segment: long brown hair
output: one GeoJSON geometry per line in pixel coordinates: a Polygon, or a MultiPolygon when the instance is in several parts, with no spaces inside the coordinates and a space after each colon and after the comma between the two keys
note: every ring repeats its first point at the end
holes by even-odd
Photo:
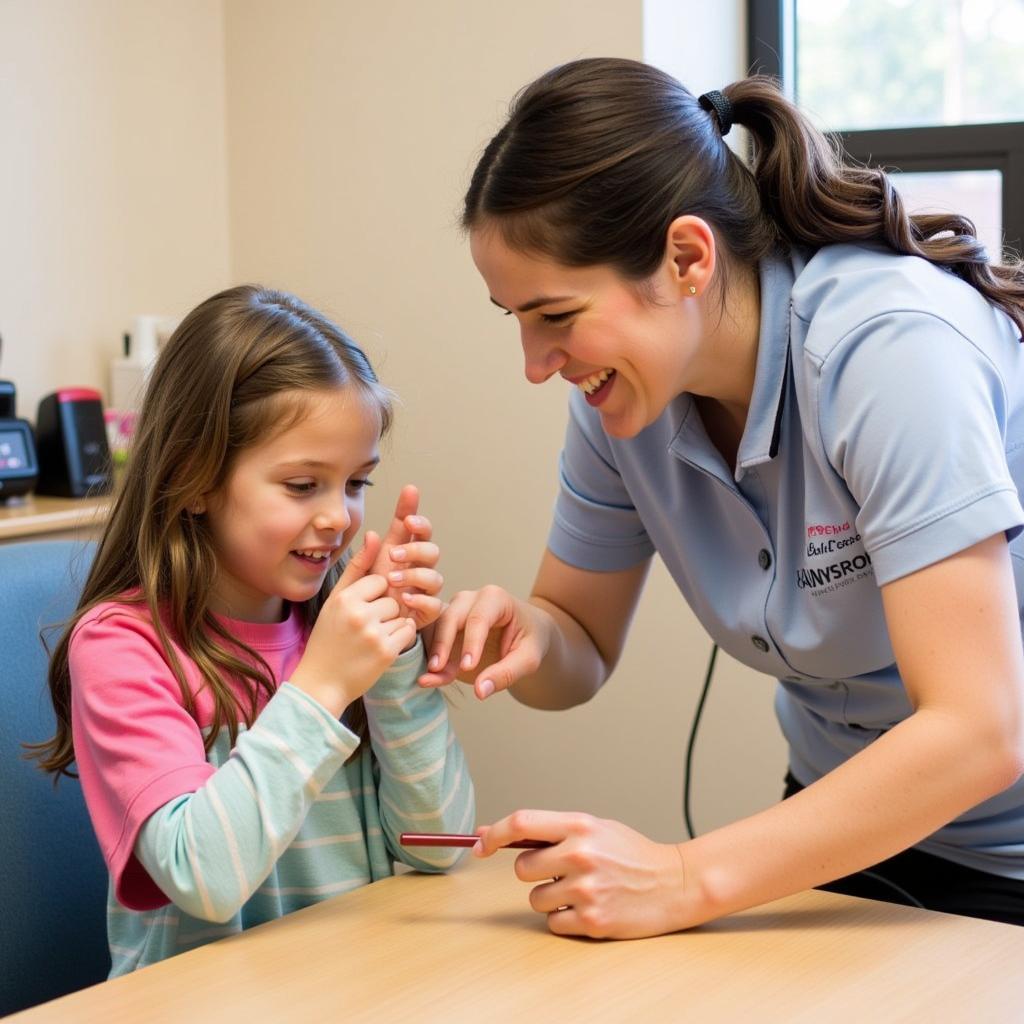
{"type": "MultiPolygon", "coordinates": [[[[227,289],[208,299],[188,314],[163,348],[152,371],[123,480],[75,612],[67,624],[50,660],[49,684],[58,726],[52,740],[28,747],[44,771],[69,775],[74,756],[70,717],[72,681],[69,672],[69,642],[78,620],[106,600],[145,607],[180,687],[185,708],[192,714],[195,703],[170,637],[195,662],[214,702],[214,720],[204,742],[207,752],[224,726],[235,744],[239,719],[252,726],[260,694],[275,690],[269,668],[259,654],[229,634],[208,609],[208,599],[216,574],[216,557],[205,518],[190,511],[200,499],[224,483],[238,453],[275,430],[288,429],[304,412],[294,393],[353,386],[379,412],[382,436],[392,420],[391,394],[379,382],[365,354],[337,325],[289,293],[248,285],[227,289]],[[252,661],[234,655],[230,647],[242,650],[252,661]]],[[[307,625],[311,625],[343,568],[339,564],[330,572],[319,594],[301,607],[307,625]]],[[[353,727],[362,732],[361,706],[353,708],[353,727]]]]}
{"type": "Polygon", "coordinates": [[[814,248],[840,242],[878,242],[901,254],[920,256],[966,280],[1024,330],[1024,268],[1018,259],[998,253],[991,262],[968,217],[949,214],[911,215],[884,171],[845,162],[838,144],[824,135],[782,94],[773,78],[747,77],[722,90],[732,109],[732,120],[749,130],[753,146],[749,168],[722,140],[717,114],[706,111],[688,90],[668,74],[640,62],[607,58],[581,60],[554,68],[523,89],[513,101],[507,121],[483,151],[464,199],[463,227],[496,227],[511,248],[548,256],[568,266],[609,265],[634,282],[649,278],[663,257],[667,228],[679,215],[692,214],[709,221],[725,250],[726,262],[754,265],[779,246],[814,248]]]}

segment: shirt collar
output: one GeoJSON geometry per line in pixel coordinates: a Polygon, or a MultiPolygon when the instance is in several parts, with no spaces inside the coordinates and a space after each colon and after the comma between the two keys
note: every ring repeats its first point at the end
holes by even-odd
{"type": "Polygon", "coordinates": [[[777,454],[789,363],[790,297],[801,259],[775,256],[765,259],[760,266],[760,323],[754,382],[746,424],[740,443],[737,456],[736,481],[740,480],[746,470],[770,460],[777,454]]]}

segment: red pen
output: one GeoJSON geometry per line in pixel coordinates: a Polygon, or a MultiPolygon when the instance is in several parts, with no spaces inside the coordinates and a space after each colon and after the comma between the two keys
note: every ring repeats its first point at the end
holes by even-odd
{"type": "MultiPolygon", "coordinates": [[[[440,833],[402,833],[400,837],[401,844],[407,846],[458,847],[473,847],[481,837],[477,835],[445,834],[440,833]]],[[[501,848],[528,849],[535,849],[546,848],[554,844],[547,841],[525,839],[508,844],[501,848]]]]}

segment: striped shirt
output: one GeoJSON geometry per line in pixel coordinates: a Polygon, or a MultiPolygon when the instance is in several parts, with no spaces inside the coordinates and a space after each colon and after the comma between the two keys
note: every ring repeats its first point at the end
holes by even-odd
{"type": "MultiPolygon", "coordinates": [[[[397,844],[401,831],[470,831],[474,816],[473,788],[440,691],[419,688],[414,681],[424,667],[421,643],[404,653],[364,696],[370,739],[349,763],[359,738],[302,690],[284,681],[262,705],[251,729],[241,726],[233,749],[223,729],[207,754],[203,752],[214,710],[209,693],[200,686],[197,667],[177,649],[195,704],[190,715],[146,613],[128,605],[108,604],[93,610],[76,627],[70,651],[73,726],[77,764],[93,823],[111,874],[107,918],[114,977],[392,874],[395,858],[424,871],[442,871],[454,864],[458,853],[444,849],[409,851],[397,844]]],[[[259,624],[220,620],[267,661],[275,680],[286,679],[304,651],[307,634],[296,611],[283,623],[259,624]]]]}

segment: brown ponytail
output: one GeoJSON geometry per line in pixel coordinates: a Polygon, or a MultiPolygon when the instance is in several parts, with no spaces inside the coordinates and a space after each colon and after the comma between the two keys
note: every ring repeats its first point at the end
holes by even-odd
{"type": "Polygon", "coordinates": [[[977,240],[975,226],[967,217],[955,214],[910,215],[888,175],[882,170],[845,163],[839,145],[818,131],[794,105],[783,97],[773,79],[758,76],[744,79],[723,90],[733,107],[735,120],[748,129],[753,141],[753,171],[762,206],[788,244],[815,248],[837,242],[881,242],[899,254],[918,256],[946,268],[969,283],[1024,330],[1024,269],[1019,261],[992,262],[983,244],[977,240]]]}
{"type": "Polygon", "coordinates": [[[945,267],[971,284],[1024,331],[1024,266],[1018,261],[991,263],[968,218],[955,215],[909,215],[884,171],[844,164],[837,147],[785,98],[771,78],[749,77],[721,90],[731,105],[733,121],[749,129],[754,144],[750,169],[723,142],[717,113],[706,111],[686,88],[666,73],[640,62],[604,58],[581,60],[552,69],[524,89],[513,102],[507,121],[487,146],[474,171],[464,202],[463,227],[496,226],[509,246],[551,257],[569,266],[607,264],[636,282],[649,277],[662,259],[667,228],[678,215],[695,214],[713,225],[728,262],[754,266],[780,245],[816,248],[838,242],[875,242],[945,267]]]}

